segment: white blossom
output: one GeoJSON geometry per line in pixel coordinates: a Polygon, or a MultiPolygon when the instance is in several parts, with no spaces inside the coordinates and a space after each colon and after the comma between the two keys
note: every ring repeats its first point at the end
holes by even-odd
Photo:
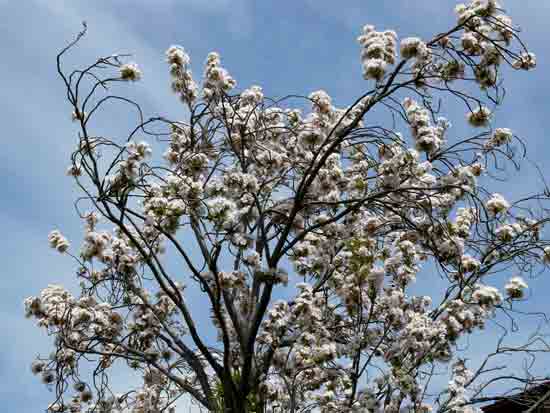
{"type": "Polygon", "coordinates": [[[526,53],[522,53],[519,57],[519,58],[514,61],[513,66],[514,68],[518,69],[527,70],[531,70],[535,68],[537,63],[536,62],[536,57],[534,53],[528,52],[526,53]]]}
{"type": "Polygon", "coordinates": [[[55,230],[49,233],[48,239],[50,246],[50,247],[55,249],[59,252],[62,253],[66,252],[69,248],[70,247],[70,243],[68,241],[58,230],[55,230]]]}
{"type": "Polygon", "coordinates": [[[136,81],[141,79],[142,75],[142,73],[137,64],[133,63],[128,63],[120,66],[119,70],[121,79],[131,81],[136,81]]]}
{"type": "Polygon", "coordinates": [[[358,41],[363,48],[361,54],[361,58],[363,65],[363,74],[365,79],[373,79],[378,81],[382,79],[386,72],[386,67],[395,63],[396,47],[397,36],[395,32],[389,31],[379,32],[375,30],[374,26],[368,25],[363,28],[362,34],[358,37],[358,41]]]}
{"type": "Polygon", "coordinates": [[[519,276],[513,276],[508,282],[505,286],[506,291],[508,296],[513,299],[520,299],[524,297],[525,291],[528,287],[527,283],[519,276]]]}
{"type": "Polygon", "coordinates": [[[485,205],[490,215],[494,216],[505,213],[510,207],[510,205],[501,194],[496,193],[492,194],[491,198],[487,201],[485,205]]]}
{"type": "Polygon", "coordinates": [[[476,127],[483,127],[488,125],[491,119],[492,113],[488,107],[481,106],[468,113],[467,118],[471,126],[476,127]]]}
{"type": "Polygon", "coordinates": [[[425,55],[428,52],[426,44],[419,38],[415,37],[410,37],[401,40],[400,49],[401,56],[406,59],[412,58],[425,55]]]}

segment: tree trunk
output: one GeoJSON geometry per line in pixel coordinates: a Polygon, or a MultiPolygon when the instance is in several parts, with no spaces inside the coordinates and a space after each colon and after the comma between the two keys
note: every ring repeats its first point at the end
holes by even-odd
{"type": "Polygon", "coordinates": [[[231,378],[227,378],[223,384],[223,390],[224,394],[223,401],[223,413],[249,413],[246,401],[246,397],[243,396],[237,393],[239,392],[234,390],[234,384],[231,378]]]}

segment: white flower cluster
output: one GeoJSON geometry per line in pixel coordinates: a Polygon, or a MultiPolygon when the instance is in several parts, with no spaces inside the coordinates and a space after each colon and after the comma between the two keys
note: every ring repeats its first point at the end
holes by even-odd
{"type": "Polygon", "coordinates": [[[419,57],[422,57],[428,54],[428,49],[426,45],[420,38],[414,37],[408,37],[410,38],[405,38],[401,40],[400,47],[400,53],[402,58],[407,59],[419,57]]]}
{"type": "MultiPolygon", "coordinates": [[[[465,26],[461,39],[462,52],[472,57],[480,58],[474,69],[475,78],[480,87],[484,89],[495,86],[498,80],[499,66],[503,60],[502,46],[507,47],[515,37],[514,28],[510,17],[502,13],[503,9],[496,0],[472,0],[469,5],[459,4],[455,9],[458,16],[458,23],[465,26]]],[[[523,50],[511,65],[517,69],[530,70],[536,66],[536,59],[534,54],[523,50]]]]}
{"type": "Polygon", "coordinates": [[[264,99],[264,95],[260,86],[255,85],[243,91],[240,93],[241,104],[256,106],[262,103],[264,99]]]}
{"type": "MultiPolygon", "coordinates": [[[[31,366],[33,373],[41,375],[42,381],[46,384],[50,384],[56,380],[59,375],[73,374],[77,363],[75,350],[84,351],[99,337],[108,337],[112,340],[119,335],[122,330],[123,319],[118,312],[114,311],[108,303],[97,303],[93,297],[87,296],[77,299],[61,286],[51,285],[42,291],[39,297],[30,297],[25,300],[26,316],[38,319],[38,325],[47,329],[51,333],[57,334],[63,341],[58,340],[61,346],[50,358],[48,362],[38,359],[31,366]]],[[[89,401],[89,397],[83,392],[81,401],[89,401]]]]}
{"type": "Polygon", "coordinates": [[[461,264],[465,272],[474,272],[479,269],[481,265],[480,261],[475,258],[470,256],[471,255],[463,255],[462,258],[461,264]]]}
{"type": "Polygon", "coordinates": [[[473,375],[471,371],[467,369],[464,360],[460,360],[452,365],[452,378],[448,385],[449,400],[447,406],[448,411],[452,413],[476,413],[476,410],[472,406],[468,405],[469,400],[466,388],[473,375]]]}
{"type": "Polygon", "coordinates": [[[491,216],[495,216],[506,213],[510,207],[510,204],[506,200],[501,194],[496,193],[491,195],[490,199],[486,201],[485,206],[488,212],[491,216]]]}
{"type": "Polygon", "coordinates": [[[151,156],[152,150],[149,144],[145,142],[136,143],[133,141],[129,141],[126,145],[127,158],[119,162],[119,169],[118,173],[108,178],[112,186],[115,187],[119,184],[125,182],[133,182],[139,177],[139,168],[144,161],[151,156]]]}
{"type": "Polygon", "coordinates": [[[505,242],[510,242],[516,237],[525,234],[526,230],[525,226],[521,223],[515,222],[516,223],[503,225],[498,227],[495,232],[498,239],[505,242]]]}
{"type": "Polygon", "coordinates": [[[471,227],[477,222],[477,216],[475,208],[459,208],[457,211],[455,221],[453,227],[458,235],[465,238],[469,236],[471,227]]]}
{"type": "MultiPolygon", "coordinates": [[[[469,5],[463,4],[459,4],[455,7],[455,11],[458,16],[459,23],[465,23],[477,16],[478,17],[484,17],[488,16],[497,15],[497,11],[501,10],[501,5],[495,0],[472,0],[469,5]]],[[[477,21],[473,23],[474,25],[477,21]]]]}
{"type": "Polygon", "coordinates": [[[536,66],[536,57],[534,53],[528,52],[522,52],[518,58],[514,61],[513,66],[515,69],[530,70],[534,69],[536,66]]]}
{"type": "Polygon", "coordinates": [[[259,342],[262,344],[273,345],[277,345],[280,339],[285,333],[290,321],[290,313],[288,303],[284,301],[276,301],[268,312],[265,319],[262,324],[262,331],[259,336],[259,342]]]}
{"type": "Polygon", "coordinates": [[[68,308],[74,301],[72,295],[61,286],[57,285],[50,285],[42,291],[40,297],[30,297],[25,300],[25,306],[26,316],[29,317],[33,316],[40,319],[45,318],[42,322],[45,326],[58,324],[63,318],[68,308]]]}
{"type": "MultiPolygon", "coordinates": [[[[416,85],[423,88],[427,80],[426,74],[429,77],[432,65],[433,58],[427,45],[421,39],[414,37],[406,38],[401,41],[400,50],[402,58],[407,59],[415,58],[411,66],[413,75],[416,79],[416,85]]],[[[448,77],[452,79],[452,76],[448,77]]]]}
{"type": "Polygon", "coordinates": [[[180,163],[184,160],[183,155],[185,155],[188,146],[190,142],[190,137],[191,133],[190,129],[184,125],[172,124],[172,130],[170,136],[171,140],[169,145],[162,157],[172,166],[180,163]]]}
{"type": "Polygon", "coordinates": [[[100,260],[104,260],[106,253],[106,251],[112,240],[112,238],[110,234],[106,232],[100,232],[90,231],[86,233],[84,239],[84,243],[81,250],[81,255],[84,260],[90,260],[93,258],[97,258],[100,260]]]}
{"type": "Polygon", "coordinates": [[[198,96],[198,87],[192,76],[192,72],[189,67],[190,63],[190,58],[182,46],[172,46],[166,51],[167,61],[170,65],[170,74],[172,77],[171,87],[174,92],[179,94],[182,101],[190,105],[194,103],[198,96]]]}
{"type": "Polygon", "coordinates": [[[504,287],[508,296],[512,299],[519,299],[523,298],[525,294],[525,290],[529,287],[522,277],[518,276],[513,276],[507,283],[504,287]]]}
{"type": "Polygon", "coordinates": [[[510,143],[513,137],[513,133],[510,129],[506,128],[496,128],[490,139],[486,142],[485,147],[490,149],[504,145],[510,143]]]}
{"type": "Polygon", "coordinates": [[[128,153],[128,158],[136,161],[141,162],[150,157],[152,153],[152,150],[150,146],[147,142],[142,142],[136,143],[131,141],[126,144],[126,149],[128,153]]]}
{"type": "Polygon", "coordinates": [[[430,153],[436,152],[440,148],[443,141],[446,128],[443,123],[436,127],[432,125],[429,112],[420,106],[417,102],[410,98],[406,98],[403,102],[403,107],[405,108],[408,121],[410,125],[412,134],[415,140],[416,146],[418,150],[430,153]]]}
{"type": "Polygon", "coordinates": [[[479,304],[471,299],[467,296],[465,301],[461,299],[450,300],[445,306],[445,312],[440,320],[446,325],[447,331],[447,336],[451,342],[455,342],[462,334],[471,332],[476,328],[483,328],[486,319],[492,315],[493,308],[489,306],[479,304]]]}
{"type": "Polygon", "coordinates": [[[142,75],[142,73],[137,64],[133,63],[128,63],[120,66],[119,70],[120,72],[120,76],[122,80],[132,81],[136,81],[141,79],[142,75]]]}
{"type": "Polygon", "coordinates": [[[215,198],[209,199],[206,203],[208,210],[208,215],[212,221],[217,223],[222,226],[232,226],[238,222],[237,217],[235,213],[236,205],[232,200],[220,196],[215,198]]]}
{"type": "Polygon", "coordinates": [[[236,81],[233,79],[225,68],[221,67],[220,55],[214,51],[208,54],[206,62],[204,74],[203,95],[206,100],[211,100],[216,98],[223,93],[226,93],[231,90],[236,86],[236,81]]]}
{"type": "Polygon", "coordinates": [[[543,262],[547,264],[550,264],[550,247],[545,247],[543,250],[543,262]]]}
{"type": "Polygon", "coordinates": [[[82,175],[82,168],[81,164],[77,163],[74,163],[74,164],[68,167],[66,171],[66,174],[67,176],[78,177],[82,175]]]}
{"type": "Polygon", "coordinates": [[[55,249],[59,252],[62,253],[66,252],[69,248],[70,247],[70,243],[68,241],[58,230],[55,230],[49,233],[48,239],[50,247],[55,249]]]}
{"type": "Polygon", "coordinates": [[[484,127],[488,126],[492,116],[492,112],[488,107],[484,106],[479,106],[479,107],[471,111],[467,114],[467,119],[471,126],[476,127],[484,127]]]}
{"type": "Polygon", "coordinates": [[[361,55],[361,59],[363,67],[363,75],[365,79],[371,79],[379,81],[386,75],[387,66],[395,64],[396,52],[396,48],[397,36],[395,32],[389,30],[382,32],[376,31],[374,26],[368,25],[363,28],[362,33],[357,39],[362,48],[361,55]]]}
{"type": "Polygon", "coordinates": [[[320,90],[313,92],[309,95],[309,99],[313,102],[313,109],[318,112],[322,114],[327,114],[333,111],[332,103],[331,98],[324,90],[320,90]]]}
{"type": "Polygon", "coordinates": [[[447,331],[444,323],[438,321],[434,321],[429,315],[416,312],[408,312],[406,321],[398,339],[399,344],[397,352],[392,352],[392,357],[402,357],[406,354],[411,354],[420,359],[424,355],[430,353],[435,349],[439,350],[437,357],[446,358],[448,354],[447,343],[447,331]]]}
{"type": "Polygon", "coordinates": [[[465,247],[464,244],[464,238],[457,236],[448,236],[442,239],[438,247],[439,252],[444,260],[451,262],[459,261],[464,254],[465,247]]]}
{"type": "Polygon", "coordinates": [[[475,288],[472,293],[472,299],[482,307],[482,308],[491,309],[501,304],[502,300],[502,296],[498,290],[494,287],[486,285],[481,284],[477,284],[475,288]]]}

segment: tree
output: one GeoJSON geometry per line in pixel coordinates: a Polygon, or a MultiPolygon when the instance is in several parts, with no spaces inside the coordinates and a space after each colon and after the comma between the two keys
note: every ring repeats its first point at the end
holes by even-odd
{"type": "Polygon", "coordinates": [[[208,54],[201,86],[192,77],[189,55],[177,45],[166,52],[173,90],[187,108],[184,121],[159,116],[146,118],[137,102],[111,91],[141,79],[140,67],[119,55],[103,57],[79,70],[65,71],[62,58],[80,41],[86,29],[57,55],[57,67],[80,132],[68,172],[83,195],[75,204],[85,227],[82,247],[74,253],[65,237],[57,230],[49,234],[50,246],[78,262],[79,294],[54,284],[25,301],[26,313],[55,338],[52,356],[35,360],[31,369],[56,391],[50,411],[145,412],[173,411],[180,396],[190,397],[203,410],[215,412],[473,412],[479,402],[500,398],[498,383],[522,387],[542,379],[530,371],[512,375],[493,362],[505,353],[533,356],[547,349],[541,331],[519,345],[507,344],[506,335],[526,298],[526,277],[541,272],[550,260],[550,243],[544,237],[548,189],[510,201],[491,190],[504,167],[519,168],[526,146],[509,128],[495,128],[493,112],[504,100],[502,73],[533,70],[537,61],[519,38],[519,31],[495,0],[476,0],[456,8],[456,25],[426,41],[416,38],[397,39],[397,33],[365,26],[358,39],[366,87],[349,107],[337,108],[322,89],[308,95],[268,99],[257,85],[240,91],[216,52],[208,54]],[[126,137],[107,137],[96,132],[95,116],[114,102],[127,104],[140,118],[126,137]],[[466,336],[497,320],[503,332],[496,348],[478,365],[471,365],[461,348],[466,336]],[[127,369],[141,379],[139,386],[117,391],[108,380],[115,369],[127,369]],[[439,294],[419,295],[410,291],[417,275],[446,284],[439,294]],[[455,131],[441,114],[460,111],[470,126],[455,131]],[[143,138],[166,148],[161,160],[143,138]],[[443,386],[437,376],[450,373],[450,381],[443,386]],[[511,277],[502,290],[498,288],[501,276],[511,277]],[[206,338],[212,328],[218,332],[218,341],[206,338]]]}

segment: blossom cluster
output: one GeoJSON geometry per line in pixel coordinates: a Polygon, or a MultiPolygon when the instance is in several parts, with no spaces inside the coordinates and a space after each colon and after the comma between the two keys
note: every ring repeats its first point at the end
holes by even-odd
{"type": "Polygon", "coordinates": [[[440,147],[444,138],[446,127],[444,123],[438,126],[433,126],[431,123],[430,115],[427,110],[422,107],[416,102],[408,97],[403,103],[404,108],[405,108],[408,120],[410,122],[412,134],[415,140],[417,149],[423,151],[430,153],[436,152],[440,147]]]}
{"type": "MultiPolygon", "coordinates": [[[[527,285],[520,275],[536,264],[550,264],[550,248],[542,238],[542,222],[516,214],[523,207],[484,187],[491,177],[492,163],[514,159],[506,150],[514,136],[509,128],[494,128],[461,141],[435,103],[444,92],[459,97],[469,110],[465,120],[473,127],[490,127],[495,118],[485,99],[497,89],[501,64],[529,70],[535,66],[535,55],[512,50],[516,33],[496,0],[477,0],[457,7],[458,26],[430,41],[411,36],[398,43],[401,62],[397,63],[397,33],[365,26],[359,39],[364,78],[377,81],[372,91],[343,107],[324,89],[315,90],[302,100],[306,105],[294,105],[292,98],[270,100],[258,84],[239,90],[217,52],[208,54],[200,83],[192,78],[190,57],[180,45],[166,50],[172,89],[189,109],[186,120],[151,119],[166,128],[162,132],[143,124],[122,141],[85,134],[79,141],[68,172],[86,192],[86,199],[97,211],[83,214],[84,236],[79,252],[71,255],[78,263],[80,295],[54,285],[25,301],[25,313],[55,337],[53,356],[35,361],[30,368],[47,385],[72,382],[72,388],[58,385],[57,392],[75,393],[50,405],[50,411],[124,411],[148,413],[173,409],[173,402],[186,393],[211,411],[213,403],[243,400],[267,412],[309,410],[323,412],[469,412],[471,373],[461,358],[459,343],[525,294],[527,285]],[[140,385],[120,395],[81,377],[80,366],[89,355],[97,362],[95,376],[123,364],[140,377],[140,385]],[[425,400],[432,387],[424,366],[428,363],[435,369],[448,369],[451,377],[439,399],[425,400]],[[420,295],[414,282],[428,283],[436,267],[447,290],[443,298],[420,295]],[[519,273],[500,288],[488,274],[520,262],[519,273]],[[457,79],[474,82],[472,97],[447,86],[457,79]],[[155,135],[164,148],[157,160],[143,135],[155,135]],[[391,122],[374,123],[374,106],[391,110],[391,122]],[[218,341],[210,337],[203,314],[208,314],[218,341]],[[189,300],[186,284],[205,301],[189,300]],[[177,254],[175,261],[162,254],[177,254]]],[[[121,80],[136,81],[142,76],[136,64],[117,65],[121,80]]],[[[70,244],[57,229],[48,236],[50,246],[63,254],[70,244]]],[[[85,124],[93,113],[74,107],[75,119],[85,124]]]]}
{"type": "Polygon", "coordinates": [[[363,28],[362,33],[358,38],[358,42],[362,46],[361,57],[363,68],[363,76],[367,79],[373,79],[377,81],[381,80],[386,73],[388,65],[394,65],[396,58],[396,50],[397,34],[393,31],[389,31],[380,32],[376,31],[374,26],[368,25],[363,28]]]}
{"type": "Polygon", "coordinates": [[[219,54],[215,52],[211,52],[207,58],[204,74],[203,95],[206,100],[214,99],[222,93],[227,92],[234,88],[236,84],[236,82],[230,75],[226,69],[221,66],[221,60],[219,54]]]}
{"type": "Polygon", "coordinates": [[[55,230],[49,233],[48,240],[51,248],[53,248],[62,253],[66,252],[69,248],[70,247],[70,243],[68,241],[58,230],[55,230]]]}
{"type": "Polygon", "coordinates": [[[519,299],[524,297],[525,291],[529,285],[524,281],[522,277],[516,276],[512,277],[504,287],[506,291],[508,296],[513,299],[519,299]]]}
{"type": "Polygon", "coordinates": [[[170,73],[172,77],[172,90],[180,95],[181,100],[189,104],[193,104],[198,96],[198,87],[194,80],[193,81],[192,73],[189,67],[190,63],[190,57],[181,46],[171,46],[166,52],[167,60],[170,65],[170,73]]]}
{"type": "Polygon", "coordinates": [[[121,79],[129,81],[136,81],[141,79],[142,75],[142,73],[137,64],[133,63],[128,63],[120,66],[120,73],[121,79]]]}

